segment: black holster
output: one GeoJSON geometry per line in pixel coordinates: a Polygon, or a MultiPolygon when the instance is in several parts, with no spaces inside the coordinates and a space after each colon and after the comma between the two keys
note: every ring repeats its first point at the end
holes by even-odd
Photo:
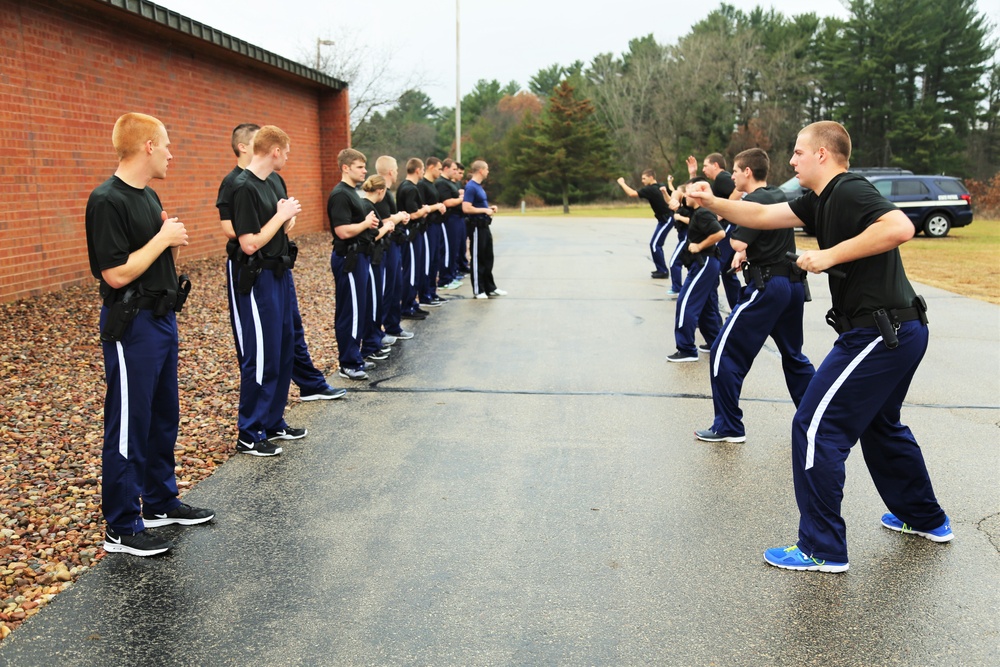
{"type": "Polygon", "coordinates": [[[249,256],[244,253],[240,252],[234,262],[234,266],[236,270],[236,291],[241,294],[250,294],[263,268],[256,253],[249,256]]]}
{"type": "Polygon", "coordinates": [[[129,286],[123,291],[114,289],[110,290],[103,303],[108,308],[100,338],[102,342],[113,342],[121,340],[127,327],[137,316],[139,308],[140,288],[133,286],[129,286]],[[121,299],[117,298],[121,293],[121,299]]]}

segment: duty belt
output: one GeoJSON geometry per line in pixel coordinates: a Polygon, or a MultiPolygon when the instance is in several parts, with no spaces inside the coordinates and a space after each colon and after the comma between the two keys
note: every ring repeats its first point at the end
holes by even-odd
{"type": "Polygon", "coordinates": [[[881,327],[876,314],[885,313],[890,324],[898,328],[899,324],[909,321],[918,320],[925,324],[928,322],[926,315],[927,310],[926,303],[922,296],[916,296],[913,302],[914,305],[908,308],[894,309],[882,309],[850,319],[835,309],[829,310],[825,318],[828,324],[841,334],[856,328],[864,328],[881,327]]]}

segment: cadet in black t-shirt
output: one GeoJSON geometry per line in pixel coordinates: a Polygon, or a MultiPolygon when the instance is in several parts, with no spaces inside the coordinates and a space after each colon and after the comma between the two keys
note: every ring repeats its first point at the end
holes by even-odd
{"type": "MultiPolygon", "coordinates": [[[[799,404],[816,370],[802,352],[803,337],[802,322],[805,294],[803,273],[787,259],[786,253],[795,251],[793,229],[761,230],[737,227],[730,242],[736,251],[732,266],[739,268],[744,260],[749,264],[743,269],[747,284],[711,349],[710,372],[715,419],[710,427],[694,432],[698,439],[710,442],[743,442],[746,438],[739,402],[743,382],[753,362],[770,335],[781,356],[786,385],[795,405],[799,404]]],[[[746,201],[770,204],[787,201],[784,192],[766,183],[770,160],[763,150],[754,148],[738,154],[734,160],[734,182],[746,201]]]]}
{"type": "Polygon", "coordinates": [[[450,157],[442,162],[441,176],[434,181],[439,201],[445,204],[446,208],[444,220],[444,247],[438,283],[439,288],[449,290],[457,289],[463,285],[459,268],[459,258],[464,255],[466,234],[464,216],[461,209],[464,192],[456,181],[457,164],[450,157]]]}
{"type": "Polygon", "coordinates": [[[306,436],[306,431],[288,426],[283,417],[293,368],[294,330],[292,311],[291,260],[286,232],[292,225],[302,206],[293,198],[281,199],[268,179],[272,173],[283,168],[290,152],[289,136],[276,126],[263,126],[253,138],[253,156],[247,168],[236,178],[232,201],[232,224],[239,243],[237,282],[237,310],[241,315],[243,355],[240,361],[240,402],[237,421],[238,429],[237,452],[261,457],[280,454],[282,449],[271,440],[297,439],[306,436]]]}
{"type": "Polygon", "coordinates": [[[441,203],[435,182],[441,178],[442,161],[435,157],[429,157],[425,163],[424,175],[417,183],[424,203],[432,209],[427,218],[427,224],[424,231],[425,257],[424,264],[424,276],[419,293],[420,304],[430,307],[440,307],[444,302],[437,294],[438,274],[444,262],[443,254],[445,241],[443,224],[445,219],[446,207],[441,203]]]}
{"type": "Polygon", "coordinates": [[[380,218],[395,216],[398,224],[389,235],[383,259],[386,275],[384,301],[384,318],[382,324],[386,335],[383,339],[384,344],[388,336],[388,344],[394,344],[396,339],[410,339],[415,335],[411,332],[403,329],[401,325],[401,303],[404,280],[402,265],[403,254],[409,255],[408,229],[410,217],[409,213],[400,210],[391,190],[398,177],[398,165],[396,160],[390,156],[380,156],[376,161],[376,170],[387,182],[386,196],[376,205],[380,218]]]}
{"type": "MultiPolygon", "coordinates": [[[[680,292],[675,312],[675,341],[678,349],[666,359],[671,362],[696,362],[699,358],[694,336],[695,328],[699,329],[705,338],[707,347],[711,347],[719,333],[722,324],[718,303],[718,287],[720,264],[717,243],[724,238],[724,232],[719,224],[717,217],[694,201],[688,200],[687,204],[693,209],[688,228],[685,265],[691,267],[680,292]]],[[[691,182],[683,187],[690,188],[691,182]]]]}
{"type": "MultiPolygon", "coordinates": [[[[735,185],[732,176],[726,169],[726,161],[723,155],[719,153],[712,153],[704,158],[702,171],[705,176],[711,180],[711,188],[714,195],[719,198],[729,198],[734,191],[735,185]]],[[[731,238],[735,227],[730,221],[720,220],[726,235],[725,239],[719,244],[720,252],[720,260],[723,268],[722,283],[730,309],[734,308],[739,296],[740,290],[740,283],[735,273],[727,273],[726,268],[730,266],[733,258],[733,250],[729,242],[731,238]]],[[[689,174],[692,178],[696,175],[697,162],[694,156],[689,156],[687,160],[689,174]]]]}
{"type": "MultiPolygon", "coordinates": [[[[645,169],[640,177],[643,185],[638,191],[629,187],[623,177],[617,178],[617,183],[629,197],[645,199],[649,204],[656,220],[656,225],[650,241],[650,251],[654,266],[651,277],[657,279],[671,278],[670,271],[665,260],[663,249],[666,237],[674,223],[672,213],[667,204],[667,200],[661,190],[664,186],[657,182],[655,172],[651,169],[645,169]]],[[[672,176],[668,176],[668,183],[672,184],[672,176]]]]}
{"type": "Polygon", "coordinates": [[[409,158],[406,167],[407,175],[397,188],[396,199],[399,209],[410,214],[410,222],[408,226],[409,248],[403,248],[402,259],[403,285],[401,297],[401,316],[405,319],[425,319],[430,312],[419,307],[419,296],[423,284],[426,246],[423,233],[432,209],[425,202],[417,184],[423,178],[424,170],[423,162],[418,158],[409,158]]]}
{"type": "Polygon", "coordinates": [[[173,544],[145,529],[170,524],[192,525],[212,521],[215,512],[186,505],[177,498],[174,451],[179,423],[179,403],[177,377],[178,341],[176,317],[179,283],[174,267],[179,247],[189,242],[185,224],[163,212],[158,195],[147,186],[152,180],[165,178],[171,157],[167,133],[161,121],[144,114],[128,113],[116,120],[112,140],[120,161],[115,174],[91,193],[84,213],[90,271],[99,281],[103,302],[100,317],[102,348],[106,381],[102,462],[102,510],[107,524],[104,550],[148,557],[168,551],[173,544]]]}
{"type": "Polygon", "coordinates": [[[353,149],[343,149],[338,155],[342,179],[334,188],[328,198],[327,211],[333,242],[331,266],[336,286],[335,330],[338,348],[341,377],[359,381],[368,379],[367,371],[375,367],[374,362],[365,360],[362,354],[362,343],[367,319],[373,316],[369,298],[371,283],[369,269],[378,220],[374,212],[366,213],[355,187],[363,182],[367,173],[365,155],[353,149]]]}
{"type": "Polygon", "coordinates": [[[802,252],[797,266],[816,273],[835,267],[846,277],[829,276],[834,307],[827,317],[839,332],[837,342],[814,375],[796,411],[792,432],[793,483],[800,514],[797,544],[765,550],[765,562],[780,568],[810,571],[841,572],[849,569],[845,522],[840,513],[845,477],[845,462],[851,448],[860,440],[870,475],[889,511],[880,517],[883,527],[944,543],[954,538],[947,515],[936,500],[921,451],[909,428],[900,423],[901,406],[913,376],[927,348],[926,308],[921,298],[915,296],[903,270],[897,246],[911,238],[915,230],[910,220],[863,178],[847,173],[852,141],[843,126],[828,120],[809,125],[799,133],[791,162],[803,186],[812,191],[789,203],[769,205],[721,200],[704,191],[689,195],[740,226],[764,229],[804,226],[816,234],[820,250],[802,252]]]}

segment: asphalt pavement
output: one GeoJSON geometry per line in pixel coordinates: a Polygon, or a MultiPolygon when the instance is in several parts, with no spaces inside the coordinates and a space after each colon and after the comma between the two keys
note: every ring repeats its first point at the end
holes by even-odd
{"type": "MultiPolygon", "coordinates": [[[[843,511],[848,524],[851,570],[843,574],[789,572],[764,565],[762,550],[795,542],[797,517],[791,482],[789,438],[792,411],[773,346],[761,352],[743,388],[747,443],[709,444],[696,441],[691,431],[711,425],[708,363],[669,364],[675,303],[665,297],[666,282],[649,279],[648,240],[654,221],[536,218],[512,214],[495,220],[497,282],[510,295],[485,301],[471,299],[468,284],[421,323],[366,383],[333,382],[350,390],[345,400],[291,405],[287,421],[310,431],[274,459],[236,456],[185,496],[188,502],[218,510],[211,526],[157,528],[177,541],[173,553],[156,559],[111,554],[0,645],[0,665],[668,665],[979,666],[1000,662],[1000,307],[918,285],[929,304],[931,343],[902,411],[922,447],[939,498],[951,518],[956,539],[943,545],[885,530],[878,522],[884,510],[858,450],[849,459],[843,511]]],[[[814,301],[806,306],[806,352],[818,366],[836,336],[822,321],[830,302],[824,279],[810,277],[814,301]]]]}

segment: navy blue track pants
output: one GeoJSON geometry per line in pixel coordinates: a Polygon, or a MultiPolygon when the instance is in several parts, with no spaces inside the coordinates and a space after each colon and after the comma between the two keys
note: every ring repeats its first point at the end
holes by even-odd
{"type": "Polygon", "coordinates": [[[786,385],[794,404],[798,406],[815,372],[813,365],[802,353],[803,333],[804,286],[802,282],[791,282],[788,277],[776,276],[770,279],[761,291],[752,279],[742,291],[740,300],[730,314],[712,348],[710,360],[710,375],[715,416],[711,430],[722,435],[746,435],[739,400],[744,379],[769,336],[773,339],[780,354],[786,385]]]}
{"type": "Polygon", "coordinates": [[[403,286],[402,257],[403,252],[409,252],[408,245],[400,246],[394,242],[390,242],[383,256],[383,264],[385,272],[383,307],[383,326],[386,333],[397,336],[402,330],[401,323],[401,291],[403,286]]]}
{"type": "Polygon", "coordinates": [[[673,228],[674,220],[672,215],[663,220],[657,218],[657,222],[652,236],[650,242],[650,249],[651,255],[654,265],[655,271],[666,274],[670,273],[665,259],[663,248],[668,232],[673,228]]]}
{"type": "MultiPolygon", "coordinates": [[[[179,410],[177,375],[178,343],[176,320],[173,311],[161,318],[153,318],[151,310],[142,309],[127,327],[121,341],[102,343],[107,388],[104,406],[104,439],[102,455],[102,509],[109,528],[120,534],[133,534],[144,530],[141,514],[140,497],[147,510],[158,513],[169,512],[180,504],[174,469],[174,448],[178,432],[179,410]]],[[[102,306],[100,319],[102,330],[108,309],[102,306]]]]}
{"type": "Polygon", "coordinates": [[[811,381],[792,423],[792,458],[794,489],[800,514],[798,546],[803,553],[834,562],[848,562],[845,522],[841,515],[846,459],[858,439],[873,482],[889,511],[917,530],[933,530],[943,523],[946,516],[936,499],[920,448],[908,427],[900,423],[900,409],[914,374],[926,350],[928,341],[928,327],[917,321],[903,322],[898,331],[899,347],[889,351],[876,328],[857,328],[840,335],[811,381]]]}
{"type": "Polygon", "coordinates": [[[336,285],[335,333],[339,352],[340,367],[360,370],[365,366],[361,350],[366,320],[370,319],[369,284],[369,256],[358,254],[354,270],[348,273],[345,269],[346,259],[333,252],[331,256],[331,266],[336,285]]]}
{"type": "Polygon", "coordinates": [[[713,257],[707,257],[702,265],[693,264],[678,296],[675,314],[675,338],[677,350],[690,356],[698,354],[694,336],[696,327],[700,330],[708,345],[712,345],[718,336],[722,324],[718,300],[718,287],[720,268],[719,260],[713,257]]]}

